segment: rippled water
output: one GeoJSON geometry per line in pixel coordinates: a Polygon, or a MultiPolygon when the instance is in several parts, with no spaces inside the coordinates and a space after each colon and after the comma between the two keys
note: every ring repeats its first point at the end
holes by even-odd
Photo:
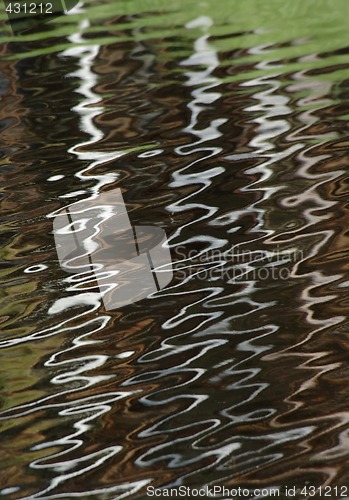
{"type": "Polygon", "coordinates": [[[281,498],[286,498],[285,487],[349,485],[348,290],[348,91],[349,83],[347,2],[338,0],[335,10],[329,1],[285,2],[172,2],[135,0],[128,2],[92,2],[31,32],[14,36],[4,27],[1,49],[1,285],[1,453],[0,496],[7,498],[74,498],[93,499],[147,498],[147,487],[209,486],[279,488],[281,498]],[[106,312],[95,284],[80,274],[68,274],[59,267],[52,229],[54,216],[65,206],[120,187],[133,224],[162,227],[167,233],[174,266],[174,278],[164,290],[120,309],[106,312]]]}

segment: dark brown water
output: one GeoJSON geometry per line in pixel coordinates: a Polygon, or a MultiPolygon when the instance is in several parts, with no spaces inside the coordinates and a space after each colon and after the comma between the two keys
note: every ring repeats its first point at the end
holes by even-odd
{"type": "MultiPolygon", "coordinates": [[[[0,91],[1,159],[1,389],[0,498],[73,498],[94,499],[148,498],[147,487],[246,487],[256,499],[255,488],[277,488],[280,498],[287,498],[286,487],[297,487],[296,498],[311,498],[311,491],[301,493],[304,486],[326,487],[329,498],[349,498],[349,330],[348,147],[349,83],[347,4],[340,0],[335,11],[324,1],[288,5],[275,0],[265,7],[256,1],[194,4],[150,2],[90,3],[78,13],[50,23],[32,35],[3,36],[0,91]],[[55,213],[73,202],[121,187],[132,224],[162,227],[168,235],[175,275],[168,287],[139,302],[106,313],[97,287],[80,275],[67,274],[59,267],[52,229],[55,213]]],[[[232,494],[219,498],[240,498],[232,494]]]]}

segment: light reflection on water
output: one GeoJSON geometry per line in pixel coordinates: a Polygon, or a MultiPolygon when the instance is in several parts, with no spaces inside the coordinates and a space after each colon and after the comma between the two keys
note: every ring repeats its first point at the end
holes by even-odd
{"type": "MultiPolygon", "coordinates": [[[[3,396],[0,414],[2,455],[1,496],[8,498],[145,498],[146,486],[215,485],[257,487],[344,484],[348,480],[347,415],[347,196],[346,151],[347,47],[340,35],[325,43],[295,17],[287,40],[279,40],[280,32],[264,30],[264,16],[247,22],[240,11],[242,29],[233,28],[218,16],[213,5],[203,13],[196,7],[164,20],[160,14],[142,12],[101,22],[80,13],[75,29],[54,53],[44,53],[46,38],[32,38],[28,50],[38,54],[1,62],[4,101],[0,117],[2,128],[2,220],[3,224],[0,382],[3,396]],[[96,285],[81,275],[67,275],[58,265],[52,231],[52,219],[66,205],[121,187],[132,224],[159,226],[167,231],[175,269],[173,282],[147,299],[106,314],[96,285]],[[173,23],[167,33],[159,29],[160,23],[173,23]],[[270,270],[283,269],[288,273],[272,275],[270,270]]],[[[21,37],[7,45],[11,54],[24,43],[21,37]]],[[[319,13],[319,26],[331,32],[333,19],[329,16],[328,26],[319,13]]]]}

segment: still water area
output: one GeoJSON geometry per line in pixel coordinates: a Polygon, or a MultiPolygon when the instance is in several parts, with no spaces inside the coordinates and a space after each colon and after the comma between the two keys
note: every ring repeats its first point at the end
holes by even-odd
{"type": "Polygon", "coordinates": [[[212,1],[93,0],[30,31],[13,34],[0,15],[0,181],[1,187],[0,404],[0,499],[147,499],[160,488],[187,488],[185,499],[200,489],[224,486],[230,493],[215,498],[238,499],[237,487],[249,489],[251,498],[349,498],[349,232],[349,182],[348,165],[349,73],[348,2],[306,1],[212,1]],[[94,278],[83,272],[69,273],[59,264],[52,225],[58,212],[79,202],[120,189],[132,225],[161,228],[166,232],[173,273],[169,284],[145,298],[108,311],[94,278]]]}

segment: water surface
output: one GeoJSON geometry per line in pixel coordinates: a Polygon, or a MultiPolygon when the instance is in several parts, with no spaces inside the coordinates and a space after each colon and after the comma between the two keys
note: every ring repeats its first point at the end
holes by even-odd
{"type": "Polygon", "coordinates": [[[348,485],[349,432],[348,391],[348,210],[347,137],[349,64],[347,1],[337,0],[335,10],[330,2],[220,2],[149,1],[111,2],[91,1],[30,33],[15,35],[3,29],[1,51],[1,284],[1,495],[5,498],[72,498],[95,499],[147,498],[146,487],[209,486],[279,488],[279,498],[286,498],[285,487],[348,485]],[[96,283],[80,274],[69,274],[60,268],[52,234],[53,219],[59,210],[75,202],[121,187],[132,224],[163,227],[168,235],[175,275],[168,287],[139,302],[106,313],[96,283]]]}

